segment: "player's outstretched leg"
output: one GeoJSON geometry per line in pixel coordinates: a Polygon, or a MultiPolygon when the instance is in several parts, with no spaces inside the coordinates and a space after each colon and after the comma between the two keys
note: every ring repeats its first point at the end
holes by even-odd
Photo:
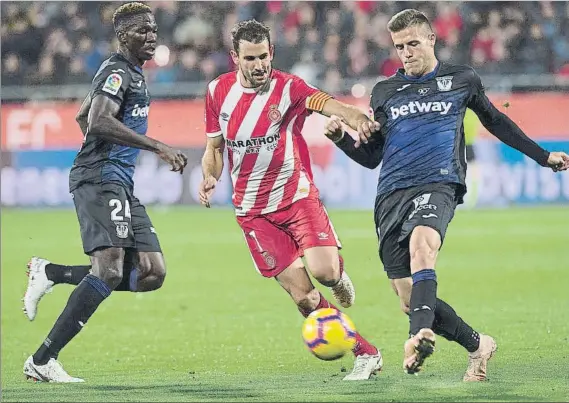
{"type": "Polygon", "coordinates": [[[435,314],[435,318],[433,330],[438,334],[444,337],[448,340],[456,342],[465,348],[469,353],[469,361],[467,370],[463,378],[464,381],[474,382],[487,380],[487,368],[488,362],[493,356],[497,349],[497,345],[494,339],[490,336],[477,332],[465,322],[462,318],[458,316],[454,309],[443,300],[437,299],[435,314]]]}
{"type": "Polygon", "coordinates": [[[88,274],[74,290],[71,294],[66,306],[43,343],[33,355],[27,359],[24,365],[24,373],[27,378],[39,381],[54,382],[77,382],[81,380],[69,376],[57,361],[58,354],[80,331],[99,306],[111,293],[114,288],[121,282],[124,254],[124,250],[119,248],[108,248],[94,252],[91,256],[92,266],[92,274],[88,274]]]}
{"type": "Polygon", "coordinates": [[[51,263],[45,259],[33,256],[27,264],[28,286],[22,299],[23,305],[23,311],[30,321],[33,321],[37,312],[37,306],[42,297],[46,294],[52,292],[52,288],[55,283],[47,278],[46,271],[46,266],[51,263]]]}
{"type": "MultiPolygon", "coordinates": [[[[321,293],[315,289],[300,258],[276,277],[280,285],[289,293],[302,315],[306,317],[315,310],[322,308],[332,308],[337,309],[333,304],[329,303],[321,293]]],[[[344,380],[367,380],[374,374],[380,371],[383,365],[381,353],[375,346],[370,343],[360,334],[356,332],[356,344],[353,350],[356,359],[354,367],[351,373],[344,377],[344,380]]]]}
{"type": "MultiPolygon", "coordinates": [[[[39,303],[44,295],[51,292],[54,285],[61,284],[77,285],[91,272],[91,265],[66,266],[54,263],[39,257],[32,257],[27,265],[28,285],[23,298],[23,311],[31,322],[36,318],[39,303]]],[[[156,290],[161,287],[164,281],[166,271],[162,252],[142,252],[126,251],[122,279],[114,291],[145,292],[156,290]]]]}
{"type": "Polygon", "coordinates": [[[344,261],[336,246],[320,246],[306,249],[304,252],[308,267],[316,280],[321,284],[330,288],[335,299],[343,308],[349,308],[355,301],[355,289],[351,280],[344,269],[344,261]]]}
{"type": "Polygon", "coordinates": [[[348,308],[354,304],[355,300],[355,288],[351,280],[347,274],[344,269],[344,261],[342,256],[338,254],[339,267],[340,277],[336,284],[331,286],[332,294],[338,303],[344,308],[348,308]]]}
{"type": "Polygon", "coordinates": [[[32,257],[27,264],[28,285],[23,298],[23,310],[30,321],[34,320],[37,312],[37,306],[44,295],[52,291],[52,287],[56,284],[64,283],[77,285],[89,272],[92,266],[64,266],[53,264],[47,260],[39,257],[32,257]]]}
{"type": "Polygon", "coordinates": [[[424,362],[434,351],[435,345],[435,334],[432,329],[435,317],[437,282],[436,274],[434,268],[438,251],[441,245],[441,239],[439,233],[432,228],[425,226],[416,226],[412,232],[409,247],[412,278],[413,282],[410,299],[410,338],[405,342],[403,366],[407,374],[415,374],[421,370],[424,362]]]}
{"type": "Polygon", "coordinates": [[[478,382],[487,380],[487,368],[488,362],[493,356],[497,350],[497,345],[494,339],[490,336],[484,334],[480,334],[480,342],[479,347],[476,351],[469,353],[469,363],[465,374],[463,377],[463,381],[468,382],[478,382]]]}
{"type": "MultiPolygon", "coordinates": [[[[466,349],[469,354],[469,359],[468,368],[463,379],[465,381],[482,381],[487,379],[486,374],[488,362],[496,352],[496,343],[492,337],[480,333],[475,330],[459,316],[451,306],[444,301],[437,298],[435,312],[435,318],[432,329],[436,335],[439,335],[450,341],[457,343],[466,349]]],[[[394,290],[400,299],[400,305],[402,310],[405,314],[409,315],[410,296],[412,287],[412,281],[411,277],[398,278],[391,279],[391,283],[394,290]]]]}

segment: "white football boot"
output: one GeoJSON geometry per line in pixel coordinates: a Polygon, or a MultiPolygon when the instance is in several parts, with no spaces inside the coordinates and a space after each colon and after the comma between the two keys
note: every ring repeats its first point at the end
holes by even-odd
{"type": "Polygon", "coordinates": [[[24,365],[23,372],[27,379],[39,382],[68,383],[75,383],[84,382],[83,379],[70,376],[64,369],[61,363],[53,358],[52,358],[44,365],[36,365],[33,361],[33,356],[29,356],[24,365]]]}
{"type": "Polygon", "coordinates": [[[33,321],[37,313],[37,307],[41,299],[46,293],[50,293],[54,284],[53,281],[48,280],[45,270],[46,265],[50,263],[48,260],[37,257],[32,257],[27,266],[28,269],[27,274],[29,278],[28,281],[28,286],[24,296],[22,299],[23,303],[23,310],[30,321],[33,321]]]}
{"type": "Polygon", "coordinates": [[[339,281],[336,285],[331,288],[333,296],[340,305],[345,308],[352,306],[355,300],[355,289],[353,284],[351,280],[344,270],[339,281]]]}
{"type": "Polygon", "coordinates": [[[374,355],[363,354],[356,357],[354,367],[351,373],[347,375],[342,379],[345,381],[353,381],[368,380],[373,375],[380,371],[383,365],[382,356],[378,349],[378,353],[374,355]]]}

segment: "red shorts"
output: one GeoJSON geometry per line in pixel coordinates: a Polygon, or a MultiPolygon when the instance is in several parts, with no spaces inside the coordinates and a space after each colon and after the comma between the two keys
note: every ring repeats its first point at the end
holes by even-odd
{"type": "Polygon", "coordinates": [[[258,272],[265,277],[275,277],[294,262],[297,258],[303,256],[305,249],[321,246],[335,246],[341,249],[341,244],[325,209],[320,199],[311,197],[298,200],[285,208],[269,214],[250,216],[237,216],[237,221],[243,231],[247,243],[255,265],[258,272]]]}

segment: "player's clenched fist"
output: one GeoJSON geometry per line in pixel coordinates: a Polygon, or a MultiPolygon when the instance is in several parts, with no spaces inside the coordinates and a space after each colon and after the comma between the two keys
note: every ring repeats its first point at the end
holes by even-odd
{"type": "Polygon", "coordinates": [[[201,183],[199,189],[199,195],[200,203],[205,206],[209,208],[210,206],[210,199],[213,193],[217,183],[217,180],[212,176],[207,176],[201,183]]]}
{"type": "Polygon", "coordinates": [[[564,152],[551,152],[548,159],[547,163],[550,168],[555,172],[569,170],[569,155],[564,152]]]}
{"type": "Polygon", "coordinates": [[[325,129],[324,134],[330,139],[335,142],[337,142],[343,138],[344,132],[342,122],[340,118],[336,116],[331,116],[326,125],[325,124],[325,129]]]}

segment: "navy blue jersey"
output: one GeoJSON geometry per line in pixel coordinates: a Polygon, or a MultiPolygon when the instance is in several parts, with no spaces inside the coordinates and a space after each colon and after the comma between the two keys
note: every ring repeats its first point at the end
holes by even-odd
{"type": "Polygon", "coordinates": [[[462,123],[467,106],[480,90],[475,84],[475,72],[469,67],[442,64],[431,73],[417,79],[410,78],[400,72],[386,80],[379,83],[373,89],[370,104],[375,120],[380,122],[382,129],[381,133],[384,139],[383,154],[383,162],[378,183],[378,195],[385,195],[397,189],[438,182],[450,182],[465,186],[466,167],[464,137],[462,123]]]}
{"type": "MultiPolygon", "coordinates": [[[[141,68],[134,65],[120,54],[113,54],[110,58],[104,61],[101,65],[93,80],[91,90],[88,96],[92,99],[99,95],[108,97],[121,106],[117,118],[125,125],[140,135],[146,135],[148,124],[148,117],[150,98],[144,77],[141,68]]],[[[75,160],[70,173],[70,191],[85,183],[117,183],[132,189],[134,185],[133,180],[136,160],[140,150],[136,148],[114,144],[87,133],[82,146],[75,160]]]]}
{"type": "Polygon", "coordinates": [[[381,124],[381,131],[368,143],[355,150],[353,139],[347,135],[337,144],[347,155],[364,166],[374,168],[383,160],[377,187],[379,201],[394,190],[434,183],[453,183],[457,185],[457,197],[460,202],[465,192],[466,161],[463,122],[466,109],[471,108],[488,130],[507,144],[523,152],[544,166],[549,154],[525,135],[512,121],[494,107],[486,96],[479,76],[468,66],[439,63],[433,72],[418,78],[409,77],[401,70],[391,77],[376,84],[372,92],[370,104],[374,119],[381,124]]]}

